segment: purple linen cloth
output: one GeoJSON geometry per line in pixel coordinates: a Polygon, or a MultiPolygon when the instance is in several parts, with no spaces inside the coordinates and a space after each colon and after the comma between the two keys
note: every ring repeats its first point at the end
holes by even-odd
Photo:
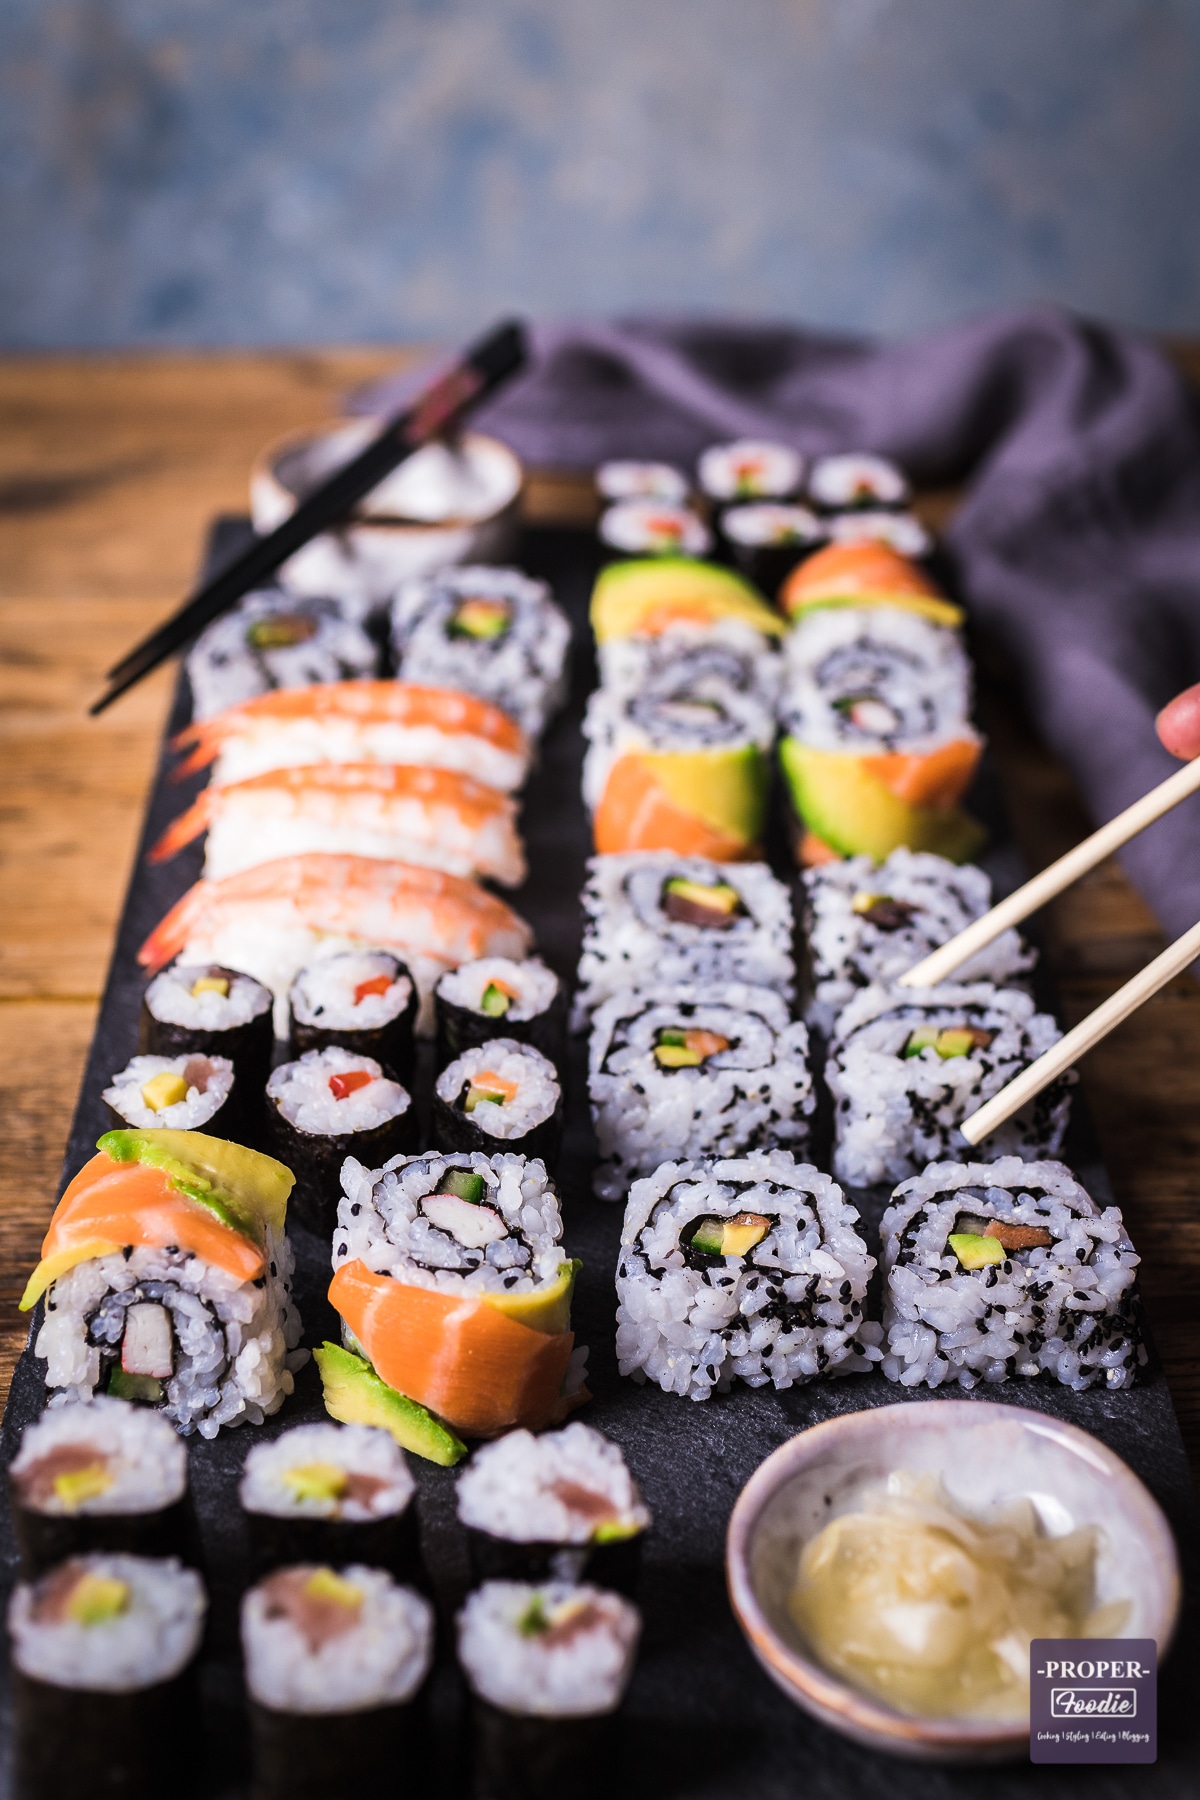
{"type": "MultiPolygon", "coordinates": [[[[731,436],[771,437],[811,454],[865,449],[896,458],[920,485],[965,484],[965,500],[946,537],[972,617],[1012,657],[1040,732],[1070,769],[1096,822],[1107,820],[1179,766],[1156,740],[1154,714],[1176,691],[1200,678],[1200,429],[1182,380],[1159,351],[1144,340],[1046,308],[984,317],[915,340],[883,346],[780,326],[646,318],[614,323],[561,323],[535,327],[533,366],[478,414],[477,425],[507,440],[528,463],[587,467],[612,456],[659,458],[690,466],[708,442],[731,436]]],[[[1200,920],[1200,800],[1197,796],[1141,835],[1122,854],[1127,870],[1170,936],[1200,920]]],[[[371,396],[381,410],[396,399],[387,382],[371,396]]]]}

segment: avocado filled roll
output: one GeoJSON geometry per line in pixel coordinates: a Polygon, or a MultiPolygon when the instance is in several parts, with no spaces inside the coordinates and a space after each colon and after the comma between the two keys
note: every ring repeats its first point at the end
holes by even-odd
{"type": "Polygon", "coordinates": [[[738,983],[697,984],[616,994],[596,1011],[589,1050],[589,1091],[600,1156],[593,1187],[600,1199],[625,1201],[632,1180],[651,1173],[668,1157],[734,1156],[771,1145],[800,1145],[807,1142],[815,1099],[805,1025],[790,1021],[786,1004],[774,991],[738,983]]]}
{"type": "Polygon", "coordinates": [[[173,1559],[159,1560],[130,1555],[95,1554],[71,1559],[54,1567],[34,1584],[18,1584],[9,1605],[8,1625],[13,1663],[16,1787],[23,1800],[65,1800],[66,1796],[103,1795],[118,1800],[157,1800],[163,1793],[166,1770],[173,1790],[187,1794],[195,1790],[199,1721],[190,1667],[200,1643],[207,1603],[199,1576],[173,1559]]]}
{"type": "Polygon", "coordinates": [[[430,1120],[435,1149],[488,1152],[500,1147],[531,1157],[539,1157],[553,1171],[561,1147],[563,1108],[562,1090],[555,1066],[535,1048],[514,1039],[498,1038],[466,1051],[438,1075],[430,1120]]]}
{"type": "Polygon", "coordinates": [[[342,952],[311,964],[297,976],[289,995],[292,1044],[297,1055],[336,1045],[359,1056],[375,1059],[389,1077],[411,1088],[415,1061],[414,1033],[419,997],[410,973],[400,958],[380,949],[342,952]]]}
{"type": "Polygon", "coordinates": [[[668,1162],[630,1189],[617,1274],[617,1353],[621,1373],[699,1401],[729,1388],[736,1377],[754,1388],[769,1384],[781,1389],[828,1373],[866,1370],[879,1359],[879,1326],[864,1323],[867,1285],[874,1263],[858,1230],[859,1216],[833,1180],[781,1150],[764,1150],[742,1157],[703,1162],[668,1162]]]}
{"type": "Polygon", "coordinates": [[[474,1775],[472,1790],[476,1800],[598,1800],[613,1792],[613,1718],[631,1679],[641,1627],[640,1613],[627,1599],[597,1587],[554,1582],[539,1586],[494,1580],[472,1593],[458,1620],[458,1653],[473,1697],[474,1775]]]}
{"type": "Polygon", "coordinates": [[[50,1409],[26,1427],[8,1475],[10,1503],[24,1577],[32,1580],[65,1558],[92,1552],[134,1552],[152,1556],[188,1555],[193,1549],[193,1523],[187,1495],[187,1460],[183,1445],[166,1418],[101,1394],[86,1404],[72,1403],[50,1409]]]}
{"type": "Polygon", "coordinates": [[[1141,1334],[1135,1254],[1117,1206],[1100,1209],[1062,1163],[1006,1157],[991,1163],[935,1163],[897,1189],[882,1222],[885,1347],[882,1373],[909,1388],[1047,1377],[1076,1391],[1098,1385],[1112,1390],[1130,1386],[1147,1357],[1141,1334]]]}
{"type": "Polygon", "coordinates": [[[565,1049],[566,995],[558,976],[537,957],[520,961],[496,957],[465,963],[441,976],[434,991],[438,1063],[439,1069],[467,1051],[501,1035],[533,1046],[557,1066],[561,1064],[565,1049]]]}
{"type": "Polygon", "coordinates": [[[429,1604],[413,1590],[395,1584],[384,1570],[358,1565],[303,1564],[277,1570],[243,1596],[241,1630],[251,1729],[255,1800],[334,1800],[416,1789],[424,1773],[427,1730],[421,1693],[432,1661],[433,1617],[429,1604]]]}
{"type": "MultiPolygon", "coordinates": [[[[839,1179],[855,1187],[902,1180],[920,1172],[929,1161],[971,1154],[958,1128],[964,1119],[1055,1043],[1061,1035],[1053,1018],[1037,1011],[1029,994],[981,982],[920,989],[874,986],[861,990],[838,1016],[824,1075],[834,1101],[836,1140],[834,1167],[839,1179]]],[[[1066,1128],[1071,1088],[1077,1078],[1073,1069],[1050,1085],[972,1153],[981,1161],[1017,1154],[1029,1159],[1058,1155],[1066,1128]]]]}
{"type": "Polygon", "coordinates": [[[218,1136],[236,1137],[252,1122],[244,1118],[232,1063],[227,1058],[189,1053],[177,1057],[137,1056],[113,1079],[103,1096],[114,1127],[162,1127],[185,1130],[207,1130],[218,1136]]]}
{"type": "Polygon", "coordinates": [[[409,1090],[386,1076],[377,1060],[335,1046],[309,1052],[275,1070],[267,1085],[268,1140],[282,1161],[295,1172],[294,1214],[300,1224],[325,1237],[333,1230],[339,1195],[339,1173],[345,1157],[354,1155],[376,1163],[409,1149],[415,1141],[415,1117],[409,1090]]]}
{"type": "Polygon", "coordinates": [[[270,1442],[256,1444],[247,1455],[238,1495],[247,1520],[254,1577],[281,1566],[302,1562],[360,1562],[385,1569],[402,1581],[416,1581],[421,1571],[413,1481],[400,1448],[385,1431],[365,1426],[318,1423],[294,1427],[270,1442]]]}
{"type": "Polygon", "coordinates": [[[476,1451],[455,1486],[459,1518],[466,1529],[473,1573],[477,1581],[500,1578],[527,1580],[592,1581],[632,1596],[639,1571],[642,1539],[652,1520],[618,1446],[591,1427],[577,1421],[559,1430],[538,1435],[518,1430],[476,1451]]]}
{"type": "Polygon", "coordinates": [[[248,594],[235,609],[213,622],[200,635],[187,655],[187,672],[192,694],[194,720],[209,718],[235,705],[272,690],[375,676],[379,671],[379,650],[360,623],[346,616],[336,599],[298,598],[277,587],[248,594]]]}
{"type": "Polygon", "coordinates": [[[172,964],[151,980],[143,998],[139,1032],[139,1051],[165,1057],[193,1054],[225,1057],[232,1063],[240,1088],[248,1095],[259,1095],[269,1075],[274,1040],[271,991],[255,979],[230,968],[210,964],[187,966],[172,964]]]}

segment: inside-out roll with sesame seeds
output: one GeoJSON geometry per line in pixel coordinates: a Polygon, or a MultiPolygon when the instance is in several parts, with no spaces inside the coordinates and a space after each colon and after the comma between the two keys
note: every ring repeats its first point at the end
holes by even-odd
{"type": "MultiPolygon", "coordinates": [[[[931,1160],[971,1155],[958,1127],[965,1119],[1058,1040],[1061,1034],[1052,1016],[1037,1012],[1029,994],[980,982],[914,989],[877,985],[862,989],[838,1016],[824,1077],[834,1101],[835,1130],[834,1172],[852,1187],[900,1181],[919,1172],[931,1160]]],[[[974,1154],[979,1161],[1015,1154],[1027,1159],[1058,1155],[1066,1129],[1074,1071],[1066,1072],[986,1139],[974,1154]]]]}
{"type": "Polygon", "coordinates": [[[875,1263],[857,1229],[859,1216],[832,1179],[780,1150],[763,1150],[744,1157],[702,1162],[669,1162],[632,1186],[626,1210],[617,1275],[617,1355],[621,1372],[698,1401],[729,1388],[735,1380],[784,1388],[829,1372],[863,1371],[879,1360],[879,1326],[864,1322],[867,1283],[875,1263]]]}
{"type": "Polygon", "coordinates": [[[905,1386],[961,1385],[1046,1376],[1072,1389],[1129,1387],[1145,1359],[1135,1275],[1138,1262],[1117,1206],[1099,1207],[1062,1163],[1008,1157],[992,1164],[935,1163],[898,1188],[882,1221],[885,1348],[882,1373],[905,1386]]]}

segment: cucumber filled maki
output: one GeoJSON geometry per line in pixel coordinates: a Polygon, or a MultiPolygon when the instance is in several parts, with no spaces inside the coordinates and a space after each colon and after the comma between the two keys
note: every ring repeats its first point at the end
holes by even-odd
{"type": "Polygon", "coordinates": [[[99,1395],[85,1405],[76,1402],[51,1408],[25,1428],[8,1476],[10,1503],[24,1577],[34,1579],[65,1558],[92,1552],[138,1552],[149,1556],[188,1555],[193,1547],[193,1522],[187,1492],[187,1460],[183,1445],[167,1419],[116,1398],[99,1395]]]}
{"type": "Polygon", "coordinates": [[[247,1095],[259,1095],[269,1075],[274,1040],[271,990],[250,976],[217,964],[185,966],[174,963],[151,980],[143,998],[139,1032],[139,1051],[165,1057],[193,1054],[226,1057],[232,1064],[240,1086],[247,1095]]]}
{"type": "Polygon", "coordinates": [[[552,1170],[561,1148],[563,1116],[562,1090],[555,1065],[531,1045],[500,1036],[461,1054],[438,1075],[434,1090],[430,1123],[435,1149],[485,1152],[500,1147],[542,1159],[552,1170]]]}
{"type": "Polygon", "coordinates": [[[311,964],[297,976],[290,993],[291,1041],[296,1055],[337,1045],[361,1057],[374,1058],[390,1078],[411,1088],[415,1061],[415,1024],[419,1001],[416,986],[408,969],[398,957],[380,949],[342,952],[311,964]]]}
{"type": "Polygon", "coordinates": [[[385,1569],[401,1581],[416,1581],[421,1569],[414,1495],[415,1485],[400,1448],[387,1432],[364,1425],[320,1423],[294,1427],[269,1443],[256,1443],[247,1457],[238,1494],[247,1522],[254,1578],[274,1568],[300,1562],[358,1562],[385,1569]]]}
{"type": "Polygon", "coordinates": [[[1135,1279],[1138,1262],[1117,1206],[1100,1209],[1061,1163],[1007,1157],[993,1163],[933,1164],[897,1189],[882,1222],[885,1348],[882,1373],[910,1388],[1045,1377],[1078,1391],[1095,1385],[1115,1389],[1130,1386],[1146,1359],[1135,1279]]]}
{"type": "Polygon", "coordinates": [[[297,1221],[324,1237],[333,1230],[339,1194],[338,1176],[344,1159],[351,1154],[375,1163],[409,1149],[415,1140],[416,1123],[411,1097],[406,1087],[384,1075],[380,1062],[336,1046],[308,1052],[275,1070],[267,1085],[268,1139],[281,1159],[296,1173],[296,1189],[293,1203],[297,1221]]]}
{"type": "Polygon", "coordinates": [[[539,959],[514,960],[496,957],[465,963],[441,976],[434,991],[438,1067],[443,1067],[464,1052],[501,1035],[533,1046],[558,1067],[565,1052],[566,995],[558,976],[539,959]]]}
{"type": "MultiPolygon", "coordinates": [[[[916,989],[874,986],[861,990],[839,1014],[824,1074],[835,1106],[835,1174],[856,1187],[903,1180],[921,1171],[929,1161],[969,1154],[958,1128],[962,1121],[1052,1045],[1061,1035],[1053,1017],[1037,1012],[1029,994],[980,982],[916,989]]],[[[1075,1072],[1069,1070],[990,1136],[975,1154],[981,1161],[1016,1154],[1028,1159],[1057,1156],[1065,1133],[1075,1072]]]]}
{"type": "Polygon", "coordinates": [[[782,1150],[763,1150],[744,1157],[702,1162],[668,1162],[632,1187],[626,1211],[617,1276],[617,1355],[621,1373],[699,1401],[728,1389],[737,1378],[752,1386],[786,1387],[829,1373],[867,1370],[880,1359],[878,1326],[865,1323],[867,1283],[875,1264],[858,1229],[859,1217],[834,1181],[782,1150]]]}
{"type": "Polygon", "coordinates": [[[805,1025],[791,1021],[783,998],[767,989],[736,983],[711,983],[619,993],[596,1010],[589,1053],[589,1091],[600,1156],[593,1187],[600,1198],[625,1201],[631,1181],[651,1173],[670,1156],[733,1156],[772,1145],[800,1145],[807,1142],[815,1099],[805,1025]]]}
{"type": "Polygon", "coordinates": [[[422,1694],[432,1659],[433,1617],[429,1603],[379,1569],[360,1565],[303,1564],[277,1570],[243,1596],[241,1634],[248,1693],[256,1800],[343,1800],[347,1794],[375,1795],[394,1790],[405,1768],[413,1778],[424,1768],[427,1728],[422,1694]]]}
{"type": "Polygon", "coordinates": [[[233,1065],[228,1058],[190,1053],[175,1057],[137,1056],[114,1077],[103,1095],[113,1126],[138,1128],[163,1127],[184,1130],[207,1130],[218,1136],[237,1136],[252,1122],[244,1118],[233,1065]]]}
{"type": "Polygon", "coordinates": [[[459,1519],[466,1527],[473,1574],[477,1580],[495,1579],[590,1581],[632,1595],[640,1564],[642,1540],[652,1521],[619,1447],[593,1428],[578,1422],[538,1436],[520,1430],[476,1451],[455,1487],[459,1519]]]}

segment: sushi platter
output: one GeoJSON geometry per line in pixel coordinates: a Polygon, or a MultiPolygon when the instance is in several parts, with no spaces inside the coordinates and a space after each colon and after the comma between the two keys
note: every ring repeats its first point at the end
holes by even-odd
{"type": "MultiPolygon", "coordinates": [[[[1165,1514],[1181,1559],[1184,1603],[1160,1681],[1158,1763],[1091,1770],[1088,1790],[1112,1800],[1181,1800],[1200,1791],[1198,1509],[1173,1404],[1135,1301],[1135,1265],[1082,1102],[1063,1079],[995,1137],[989,1179],[957,1173],[956,1124],[1060,1035],[1032,949],[1009,930],[948,986],[905,994],[887,984],[1024,878],[988,755],[969,722],[959,625],[898,472],[869,458],[830,457],[802,506],[786,451],[778,491],[757,494],[748,463],[710,452],[700,512],[675,471],[609,464],[601,531],[524,527],[504,568],[450,570],[408,586],[389,614],[393,680],[378,672],[379,628],[369,609],[255,595],[209,628],[180,677],[66,1156],[66,1190],[29,1292],[35,1305],[0,1438],[11,1494],[0,1543],[23,1664],[6,1676],[3,1794],[53,1792],[52,1737],[71,1737],[79,1792],[125,1733],[170,1789],[210,1798],[399,1791],[406,1758],[445,1796],[541,1795],[555,1756],[572,1776],[556,1791],[702,1800],[1002,1800],[1078,1793],[1076,1768],[913,1762],[867,1747],[794,1706],[754,1658],[726,1591],[726,1532],[736,1499],[766,1458],[807,1428],[881,1408],[923,1408],[951,1394],[984,1418],[997,1401],[1079,1429],[1124,1460],[1165,1514]],[[88,1482],[69,1418],[109,1413],[135,1458],[162,1470],[162,1501],[56,1598],[45,1585],[93,1546],[36,1503],[37,1480],[88,1482]],[[54,1673],[53,1625],[110,1618],[121,1605],[160,1615],[190,1648],[142,1694],[54,1673]],[[585,1498],[609,1508],[579,1553],[502,1527],[525,1433],[567,1424],[585,1498]],[[937,769],[890,740],[865,675],[862,617],[821,590],[816,544],[858,553],[866,542],[876,661],[927,672],[894,706],[923,708],[937,769]],[[100,1180],[175,1184],[175,1239],[106,1235],[94,1197],[100,1180]],[[734,624],[677,649],[627,623],[659,605],[660,574],[692,567],[694,605],[734,624]],[[398,1381],[397,1290],[422,1304],[442,1345],[457,1305],[468,1374],[427,1353],[423,1387],[398,1381]],[[595,1704],[527,1706],[554,1643],[599,1647],[581,1679],[595,1704]],[[332,1477],[368,1497],[370,1522],[275,1506],[281,1483],[318,1500],[332,1477]],[[207,1331],[224,1374],[180,1386],[181,1346],[207,1331]],[[359,1639],[389,1657],[387,1681],[355,1687],[359,1639]],[[308,1633],[312,1664],[280,1664],[280,1619],[308,1633]],[[793,641],[745,577],[773,595],[787,567],[793,641]],[[986,1332],[971,1323],[980,1282],[1009,1308],[986,1332]],[[862,890],[864,856],[882,863],[899,843],[884,893],[862,890]],[[496,640],[486,691],[471,690],[474,648],[496,640]],[[666,818],[692,834],[664,846],[636,832],[666,818]],[[130,1270],[76,1296],[121,1247],[130,1270]],[[847,700],[828,706],[828,669],[850,669],[847,700]],[[410,847],[402,878],[380,819],[410,847]],[[328,1474],[336,1430],[350,1462],[328,1474]],[[928,1282],[947,1290],[931,1326],[928,1282]],[[199,1754],[170,1733],[198,1728],[199,1754]]],[[[248,522],[221,520],[208,547],[213,569],[246,546],[248,522]]]]}

